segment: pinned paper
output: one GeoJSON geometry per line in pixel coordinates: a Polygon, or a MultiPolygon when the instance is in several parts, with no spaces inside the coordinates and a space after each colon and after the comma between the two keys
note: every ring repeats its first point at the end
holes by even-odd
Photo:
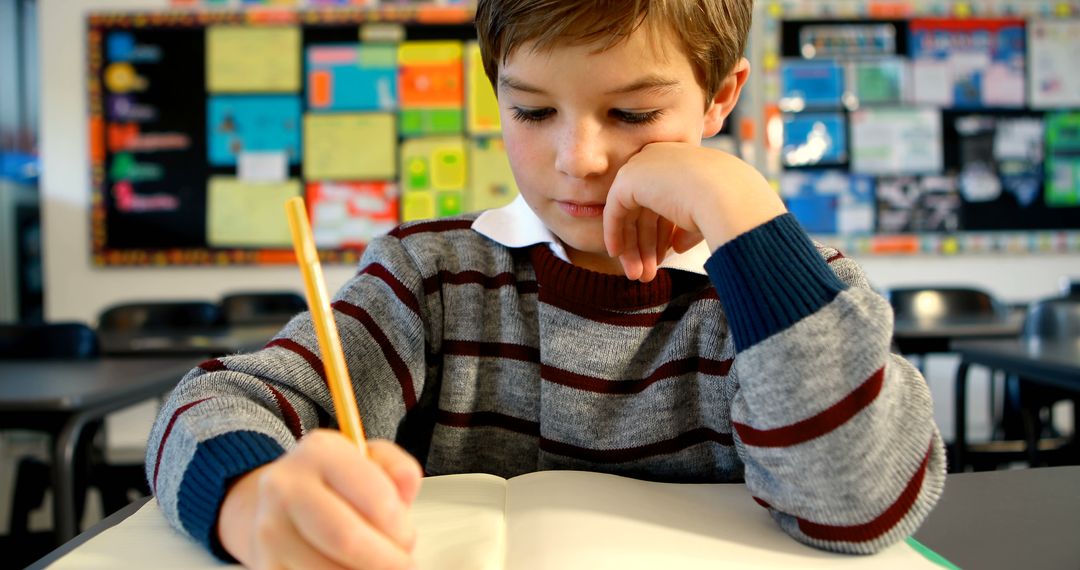
{"type": "Polygon", "coordinates": [[[283,204],[287,199],[301,195],[301,183],[295,179],[283,182],[252,184],[230,177],[214,176],[208,182],[206,227],[208,244],[214,247],[279,247],[286,248],[290,246],[290,235],[286,218],[283,214],[283,204]]]}
{"type": "Polygon", "coordinates": [[[401,109],[401,132],[407,136],[460,133],[463,129],[464,83],[463,46],[461,42],[451,41],[413,41],[400,44],[398,54],[400,101],[401,109]]]}
{"type": "Polygon", "coordinates": [[[470,144],[468,165],[469,175],[469,186],[464,207],[467,212],[501,207],[511,202],[518,194],[518,189],[510,167],[502,139],[473,139],[470,144]]]}
{"type": "Polygon", "coordinates": [[[308,102],[311,109],[326,110],[389,110],[398,106],[397,76],[397,49],[389,45],[334,44],[309,47],[307,51],[307,68],[308,102]]]}
{"type": "Polygon", "coordinates": [[[304,119],[304,175],[307,180],[392,180],[397,174],[395,158],[396,136],[394,115],[386,113],[357,114],[306,115],[304,119]]]}
{"type": "Polygon", "coordinates": [[[464,140],[460,137],[434,137],[408,140],[401,146],[402,196],[402,221],[457,215],[464,211],[464,196],[467,168],[464,140]]]}
{"type": "Polygon", "coordinates": [[[941,114],[935,109],[903,108],[875,109],[865,108],[851,113],[851,171],[861,173],[878,175],[928,173],[936,173],[942,171],[943,163],[941,114]]]}
{"type": "Polygon", "coordinates": [[[478,43],[472,42],[467,45],[468,58],[467,63],[467,106],[468,130],[472,135],[498,134],[501,130],[499,107],[493,88],[484,70],[480,49],[478,43]]]}
{"type": "Polygon", "coordinates": [[[356,248],[361,247],[377,236],[387,233],[398,224],[399,196],[396,184],[389,182],[320,182],[307,184],[307,198],[312,217],[313,235],[317,246],[330,248],[351,247],[356,248]]]}
{"type": "Polygon", "coordinates": [[[211,26],[206,33],[207,90],[212,93],[229,92],[298,92],[301,87],[301,40],[300,31],[297,27],[279,26],[220,26],[211,26]]]}
{"type": "Polygon", "coordinates": [[[288,162],[286,152],[241,152],[238,158],[238,178],[244,182],[282,182],[288,177],[288,162]]]}
{"type": "Polygon", "coordinates": [[[266,151],[283,153],[288,163],[298,163],[300,158],[300,126],[301,104],[298,96],[271,95],[267,96],[226,96],[210,97],[207,106],[207,120],[208,154],[210,163],[217,166],[237,164],[237,157],[244,152],[262,152],[266,151]]]}

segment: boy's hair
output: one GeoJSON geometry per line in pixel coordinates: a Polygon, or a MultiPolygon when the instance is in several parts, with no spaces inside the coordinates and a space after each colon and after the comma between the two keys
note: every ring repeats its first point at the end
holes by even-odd
{"type": "Polygon", "coordinates": [[[644,23],[651,30],[661,30],[666,26],[679,40],[679,46],[689,59],[698,81],[709,99],[718,92],[723,81],[743,54],[751,24],[753,0],[479,0],[475,20],[485,73],[497,91],[498,68],[514,50],[529,42],[534,42],[533,49],[542,51],[566,42],[574,44],[596,44],[601,52],[625,40],[644,23]]]}

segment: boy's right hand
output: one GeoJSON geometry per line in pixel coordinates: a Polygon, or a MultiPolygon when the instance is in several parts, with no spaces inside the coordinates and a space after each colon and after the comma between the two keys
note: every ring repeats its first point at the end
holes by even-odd
{"type": "Polygon", "coordinates": [[[408,516],[408,510],[420,487],[421,468],[412,456],[390,441],[369,441],[367,457],[338,431],[316,430],[304,437],[296,448],[279,458],[237,479],[226,493],[219,515],[217,533],[223,547],[245,566],[256,568],[321,568],[404,569],[413,567],[412,551],[416,536],[408,516]]]}

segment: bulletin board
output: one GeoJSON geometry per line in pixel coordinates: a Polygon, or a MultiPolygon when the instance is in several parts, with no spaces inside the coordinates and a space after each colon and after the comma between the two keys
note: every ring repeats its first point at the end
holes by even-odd
{"type": "Polygon", "coordinates": [[[966,2],[934,1],[798,2],[772,1],[761,6],[765,13],[761,55],[765,84],[763,118],[767,127],[770,174],[789,209],[812,234],[845,250],[862,253],[1080,252],[1080,75],[1075,61],[1080,49],[1080,7],[1072,2],[966,2]]]}
{"type": "Polygon", "coordinates": [[[162,13],[99,13],[88,16],[88,71],[92,196],[93,259],[97,265],[207,265],[292,263],[293,257],[283,203],[289,197],[304,196],[321,258],[330,263],[356,263],[367,241],[404,221],[447,216],[504,205],[517,194],[501,140],[497,104],[481,64],[470,10],[457,6],[388,7],[365,9],[197,11],[162,13]]]}

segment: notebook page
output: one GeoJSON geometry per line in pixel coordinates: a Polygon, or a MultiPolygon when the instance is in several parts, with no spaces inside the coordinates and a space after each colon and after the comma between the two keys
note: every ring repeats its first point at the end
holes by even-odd
{"type": "Polygon", "coordinates": [[[66,570],[70,569],[89,570],[101,569],[118,570],[155,568],[165,570],[178,569],[195,570],[228,567],[240,568],[220,562],[201,546],[171,528],[160,511],[156,499],[151,499],[141,508],[119,524],[102,532],[51,565],[50,570],[66,570]]]}
{"type": "Polygon", "coordinates": [[[429,477],[424,478],[419,495],[410,513],[418,534],[414,556],[420,570],[502,570],[505,548],[505,525],[504,514],[506,481],[499,477],[483,474],[464,474],[429,477]]]}
{"type": "Polygon", "coordinates": [[[871,557],[833,554],[802,545],[782,532],[765,510],[754,502],[743,484],[685,485],[647,482],[604,474],[567,471],[547,471],[520,476],[510,480],[507,501],[507,570],[575,569],[650,570],[658,568],[703,569],[751,567],[756,568],[938,568],[904,542],[871,557]]]}

